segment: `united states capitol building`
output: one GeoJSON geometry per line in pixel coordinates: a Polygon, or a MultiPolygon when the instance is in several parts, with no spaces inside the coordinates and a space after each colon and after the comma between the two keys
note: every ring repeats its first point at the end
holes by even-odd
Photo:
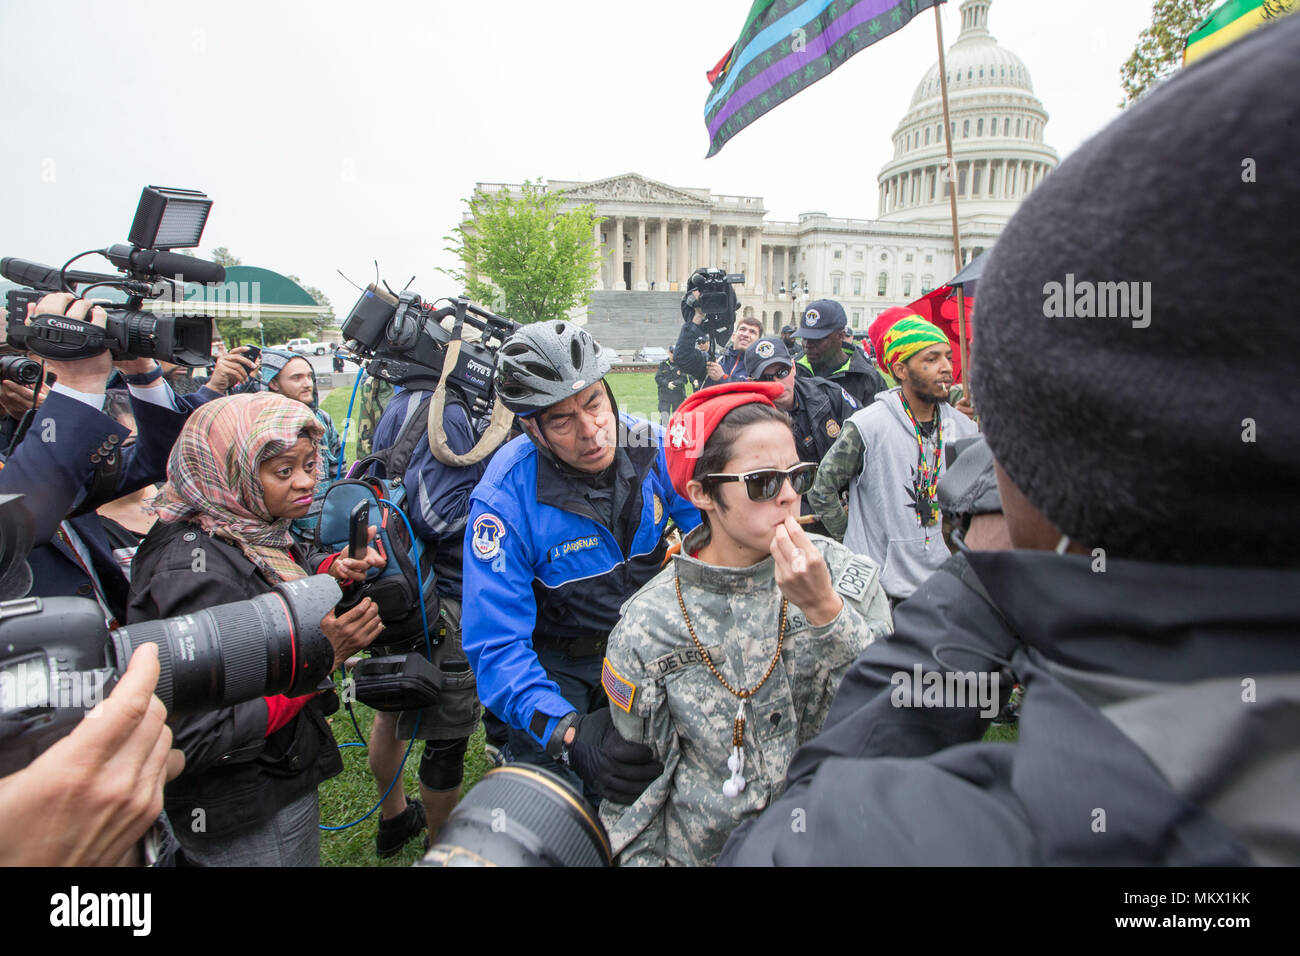
{"type": "MultiPolygon", "coordinates": [[[[966,0],[960,6],[961,30],[946,55],[951,125],[944,130],[938,61],[919,79],[908,110],[893,132],[893,157],[878,173],[878,206],[876,219],[837,218],[824,211],[801,212],[796,222],[768,220],[763,197],[726,194],[656,181],[634,172],[589,182],[550,180],[546,188],[564,193],[566,206],[592,203],[599,217],[592,234],[603,258],[586,313],[587,326],[602,344],[621,349],[670,344],[681,320],[677,302],[693,269],[707,264],[746,275],[745,285],[736,287],[743,313],[760,318],[768,331],[776,331],[810,299],[829,297],[842,302],[855,329],[863,330],[882,310],[910,302],[955,275],[948,188],[957,188],[960,240],[965,262],[992,245],[1024,197],[1057,165],[1058,155],[1043,139],[1048,113],[1034,94],[1030,75],[1019,57],[999,45],[987,27],[992,0],[966,0]],[[945,137],[952,137],[957,182],[947,182],[945,137]]],[[[479,184],[485,192],[517,189],[513,184],[479,184]]]]}

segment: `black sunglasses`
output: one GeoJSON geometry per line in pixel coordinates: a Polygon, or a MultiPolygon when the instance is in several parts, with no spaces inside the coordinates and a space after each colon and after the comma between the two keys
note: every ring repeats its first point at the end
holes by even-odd
{"type": "Polygon", "coordinates": [[[784,380],[791,372],[793,368],[788,365],[783,365],[775,371],[770,373],[765,373],[757,380],[764,381],[784,380]]]}
{"type": "Polygon", "coordinates": [[[787,477],[796,494],[803,495],[812,487],[816,474],[817,464],[804,462],[785,470],[770,469],[741,474],[712,474],[705,476],[706,480],[716,482],[743,481],[750,499],[757,502],[768,501],[778,495],[787,477]]]}

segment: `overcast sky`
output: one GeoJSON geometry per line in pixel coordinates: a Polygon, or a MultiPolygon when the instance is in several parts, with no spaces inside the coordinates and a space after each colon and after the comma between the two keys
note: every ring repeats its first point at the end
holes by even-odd
{"type": "MultiPolygon", "coordinates": [[[[453,264],[444,242],[475,183],[541,178],[591,180],[633,171],[670,184],[764,197],[771,220],[817,209],[842,217],[871,218],[877,211],[876,173],[890,157],[892,134],[925,70],[937,57],[933,14],[928,11],[745,129],[709,161],[702,113],[708,87],[704,74],[735,41],[751,0],[660,0],[645,5],[601,0],[457,2],[278,2],[84,2],[5,0],[0,4],[5,130],[0,155],[0,253],[57,265],[76,252],[125,240],[140,190],[146,183],[202,189],[215,200],[200,253],[224,244],[247,263],[297,275],[328,293],[341,319],[356,296],[335,268],[364,284],[373,277],[373,258],[394,286],[416,274],[415,288],[430,299],[457,291],[435,268],[453,264]]],[[[1049,114],[1044,140],[1064,157],[1119,113],[1119,69],[1150,17],[1150,0],[994,0],[988,25],[1000,44],[1020,55],[1049,114]]],[[[945,44],[958,34],[957,2],[943,7],[945,44]]],[[[108,264],[92,257],[78,266],[97,271],[108,264]]]]}

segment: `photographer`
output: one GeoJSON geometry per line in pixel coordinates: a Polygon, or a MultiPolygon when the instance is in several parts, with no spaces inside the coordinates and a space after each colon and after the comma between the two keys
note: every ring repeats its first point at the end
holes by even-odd
{"type": "MultiPolygon", "coordinates": [[[[266,393],[217,399],[195,410],[168,461],[168,480],[155,502],[159,520],[139,548],[133,565],[130,612],[132,622],[173,616],[266,593],[278,582],[298,579],[320,567],[324,556],[308,556],[294,544],[288,526],[309,509],[317,478],[317,444],[324,432],[306,405],[266,393]]],[[[338,707],[333,690],[289,699],[279,694],[172,721],[177,744],[186,754],[187,770],[167,788],[166,807],[188,859],[202,865],[317,865],[319,856],[317,785],[341,771],[343,764],[324,716],[338,707]]],[[[373,641],[383,628],[374,604],[367,599],[345,614],[329,613],[320,625],[334,649],[334,667],[373,641]]],[[[336,558],[328,570],[339,577],[360,576],[354,562],[336,558]]],[[[364,565],[377,567],[384,561],[370,548],[364,565]]]]}
{"type": "Polygon", "coordinates": [[[688,281],[687,291],[680,303],[684,323],[673,350],[672,358],[691,378],[705,386],[723,382],[746,380],[742,354],[751,343],[763,334],[762,324],[751,316],[736,322],[735,316],[738,304],[734,284],[744,280],[742,275],[724,273],[718,269],[696,269],[688,281]],[[701,333],[710,337],[710,347],[706,356],[694,348],[701,333]],[[730,334],[731,342],[720,359],[714,357],[714,350],[730,334]]]}
{"type": "Polygon", "coordinates": [[[763,334],[761,323],[754,318],[742,318],[736,321],[730,343],[725,351],[715,359],[711,357],[711,352],[702,352],[695,347],[706,317],[700,310],[696,309],[692,318],[683,325],[673,351],[673,359],[686,373],[706,387],[725,382],[747,380],[744,363],[744,351],[763,334]]]}
{"type": "MultiPolygon", "coordinates": [[[[171,446],[184,424],[188,410],[178,405],[162,377],[162,369],[154,359],[136,359],[115,363],[126,379],[133,413],[139,428],[139,442],[125,450],[121,449],[131,431],[103,413],[106,383],[115,365],[107,350],[95,356],[71,361],[45,360],[45,370],[57,376],[26,436],[10,453],[0,474],[0,493],[21,493],[33,521],[35,541],[40,542],[29,558],[35,584],[30,592],[35,596],[75,595],[95,598],[109,623],[124,620],[128,585],[113,556],[95,507],[162,479],[171,446]],[[81,513],[67,517],[74,506],[81,513]]],[[[28,313],[65,316],[105,326],[108,321],[103,309],[62,292],[44,296],[28,313]]]]}
{"type": "Polygon", "coordinates": [[[64,738],[23,769],[0,779],[0,862],[0,866],[109,866],[138,861],[132,850],[162,811],[164,784],[177,776],[184,765],[184,754],[171,748],[172,736],[162,704],[153,693],[159,674],[158,646],[148,642],[137,649],[126,672],[113,691],[64,738]]]}
{"type": "MultiPolygon", "coordinates": [[[[388,477],[401,477],[408,491],[409,517],[415,534],[433,553],[440,612],[429,624],[436,642],[432,662],[442,673],[443,684],[437,705],[422,710],[417,735],[425,741],[419,768],[420,800],[408,800],[401,786],[394,786],[382,806],[376,841],[376,854],[383,859],[394,855],[426,825],[430,835],[437,833],[457,802],[463,776],[465,751],[481,715],[474,676],[461,645],[461,599],[463,546],[470,494],[486,470],[488,459],[472,465],[452,466],[440,462],[432,453],[427,430],[433,394],[432,389],[402,389],[384,410],[374,434],[374,453],[386,460],[388,477]],[[412,449],[409,440],[419,435],[412,449]]],[[[369,765],[382,796],[401,766],[405,746],[397,739],[398,714],[377,710],[369,742],[369,765]]],[[[443,423],[448,450],[460,456],[469,452],[478,440],[465,399],[454,386],[447,386],[443,423]]]]}

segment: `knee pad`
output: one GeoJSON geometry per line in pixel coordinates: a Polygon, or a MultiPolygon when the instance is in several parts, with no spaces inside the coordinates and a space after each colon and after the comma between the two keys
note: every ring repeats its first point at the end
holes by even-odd
{"type": "Polygon", "coordinates": [[[432,791],[446,791],[458,789],[462,782],[464,769],[464,756],[467,748],[468,737],[454,740],[426,740],[419,767],[418,777],[423,786],[432,791]]]}

